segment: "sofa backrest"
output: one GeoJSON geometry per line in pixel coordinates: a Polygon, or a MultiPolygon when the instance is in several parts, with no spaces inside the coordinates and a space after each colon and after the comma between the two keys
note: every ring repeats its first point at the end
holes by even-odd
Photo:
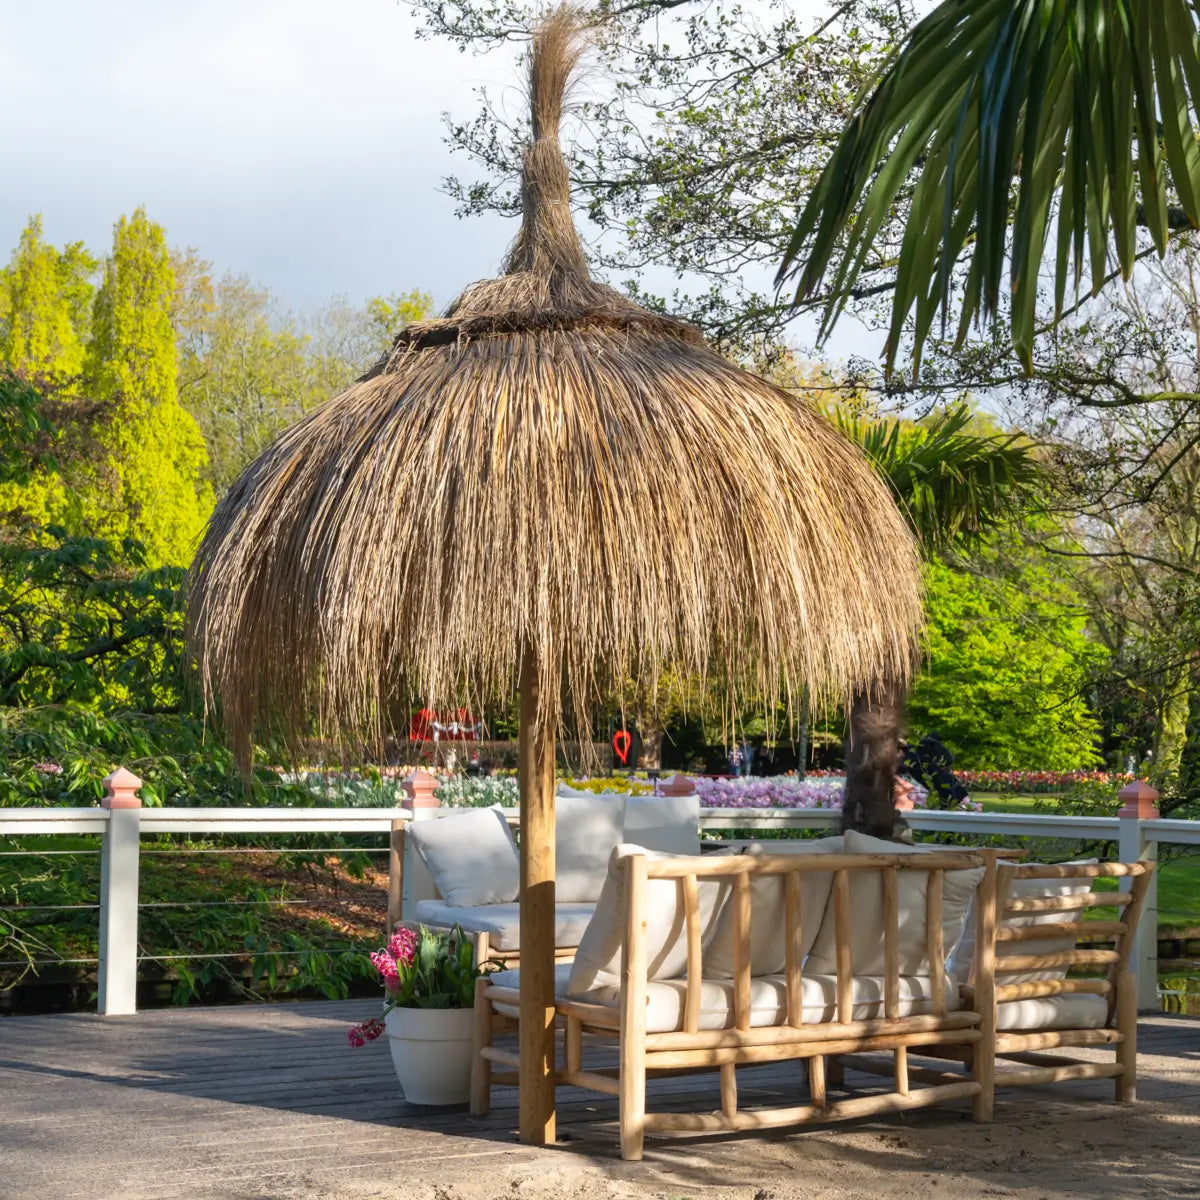
{"type": "Polygon", "coordinates": [[[753,899],[756,881],[775,878],[783,882],[782,938],[788,1024],[802,1021],[806,924],[832,922],[838,1022],[851,1022],[854,1007],[852,929],[859,920],[853,901],[857,876],[877,887],[880,900],[881,975],[885,1018],[899,1016],[904,945],[919,926],[924,940],[923,962],[938,964],[931,972],[931,1009],[937,1017],[947,1013],[943,904],[946,874],[965,870],[983,875],[984,856],[968,851],[894,852],[875,854],[757,854],[672,857],[651,854],[629,845],[615,851],[596,915],[580,943],[567,991],[575,996],[615,981],[643,992],[649,979],[682,979],[686,987],[684,1031],[695,1031],[699,1026],[705,947],[711,943],[728,905],[734,951],[733,982],[734,1028],[749,1029],[752,968],[753,899]],[[830,897],[823,911],[808,914],[803,907],[805,875],[830,875],[830,897]],[[918,875],[924,876],[924,915],[903,913],[900,896],[911,894],[910,881],[918,875]]]}

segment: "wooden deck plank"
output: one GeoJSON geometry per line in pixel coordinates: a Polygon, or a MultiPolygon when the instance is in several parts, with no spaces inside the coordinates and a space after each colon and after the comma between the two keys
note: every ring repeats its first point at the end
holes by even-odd
{"type": "MultiPolygon", "coordinates": [[[[490,1117],[416,1109],[404,1104],[384,1045],[353,1051],[345,1044],[345,1028],[377,1010],[373,1001],[151,1011],[134,1017],[104,1019],[82,1014],[0,1019],[0,1194],[7,1200],[78,1196],[304,1196],[425,1194],[445,1184],[447,1196],[476,1198],[469,1181],[499,1173],[544,1172],[547,1157],[558,1171],[613,1173],[650,1194],[686,1194],[692,1187],[748,1180],[769,1189],[772,1169],[787,1181],[828,1159],[831,1188],[839,1179],[837,1155],[872,1139],[879,1144],[866,1158],[855,1148],[853,1162],[878,1161],[893,1170],[920,1171],[923,1163],[880,1152],[891,1140],[918,1138],[929,1161],[953,1163],[992,1144],[1003,1124],[1005,1142],[1026,1134],[1055,1149],[1054,1127],[1085,1122],[1100,1145],[1122,1130],[1144,1137],[1148,1165],[1161,1175],[1163,1129],[1178,1127],[1193,1146],[1200,1137],[1200,1020],[1152,1017],[1142,1024],[1142,1105],[1118,1108],[1109,1103],[1110,1084],[1090,1082],[999,1095],[996,1127],[964,1123],[962,1110],[930,1110],[905,1117],[762,1139],[651,1140],[644,1167],[618,1163],[614,1101],[573,1088],[559,1092],[559,1122],[569,1153],[515,1145],[516,1089],[497,1088],[490,1117]],[[430,1187],[402,1190],[418,1178],[430,1187]],[[676,1186],[663,1186],[664,1170],[676,1186]]],[[[739,1068],[739,1097],[745,1105],[791,1101],[806,1090],[798,1063],[739,1068]]],[[[719,1107],[716,1075],[651,1080],[649,1104],[701,1110],[719,1107]]],[[[879,1087],[880,1080],[850,1071],[848,1087],[879,1087]]],[[[888,1194],[895,1190],[885,1173],[862,1194],[888,1194]]],[[[1005,1177],[1000,1167],[987,1167],[977,1178],[1005,1177]]],[[[591,1196],[582,1182],[562,1194],[591,1196]]],[[[1039,1180],[1039,1195],[1058,1194],[1039,1180]]],[[[507,1184],[478,1197],[507,1193],[507,1184]]]]}

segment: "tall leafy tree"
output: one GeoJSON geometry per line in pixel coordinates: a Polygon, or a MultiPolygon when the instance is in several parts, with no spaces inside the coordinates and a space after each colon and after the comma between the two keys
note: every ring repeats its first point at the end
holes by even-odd
{"type": "MultiPolygon", "coordinates": [[[[44,240],[41,216],[31,216],[7,265],[0,272],[0,370],[37,385],[40,390],[28,389],[26,395],[34,397],[41,429],[34,450],[21,443],[22,470],[0,476],[0,520],[28,531],[41,530],[66,519],[69,490],[59,471],[46,468],[50,437],[79,412],[69,403],[83,365],[97,261],[79,242],[58,250],[44,240]],[[55,408],[53,423],[47,410],[55,408]]],[[[67,452],[67,442],[59,440],[54,449],[67,452]]]]}
{"type": "Polygon", "coordinates": [[[965,767],[992,769],[1024,768],[1034,764],[1053,771],[1092,767],[1099,763],[1100,723],[1087,702],[1088,685],[1106,662],[1106,651],[1089,630],[1086,604],[1061,562],[1002,534],[987,539],[965,562],[934,559],[925,568],[927,603],[926,662],[906,702],[907,723],[916,733],[934,733],[953,752],[956,762],[965,767]]]}
{"type": "Polygon", "coordinates": [[[114,242],[94,304],[93,329],[85,364],[87,394],[107,409],[100,436],[105,455],[92,487],[82,501],[86,508],[80,523],[102,537],[117,541],[130,536],[143,543],[148,563],[186,563],[212,503],[211,488],[201,480],[208,456],[195,419],[180,405],[177,392],[177,359],[171,317],[176,284],[163,231],[140,207],[130,218],[121,217],[114,229],[114,242]]]}
{"type": "Polygon", "coordinates": [[[76,378],[83,367],[88,311],[93,290],[90,278],[97,266],[96,260],[77,242],[59,251],[44,241],[42,217],[34,215],[29,220],[9,263],[0,273],[0,363],[9,370],[29,378],[57,385],[76,378]]]}

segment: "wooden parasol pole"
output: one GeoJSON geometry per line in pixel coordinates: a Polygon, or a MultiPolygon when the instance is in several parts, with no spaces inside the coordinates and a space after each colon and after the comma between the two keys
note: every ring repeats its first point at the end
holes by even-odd
{"type": "Polygon", "coordinates": [[[520,800],[520,1005],[519,1134],[521,1143],[535,1145],[552,1144],[555,1139],[554,1038],[555,894],[555,828],[554,793],[555,735],[553,719],[539,711],[538,659],[527,644],[522,653],[520,684],[519,778],[520,800]]]}

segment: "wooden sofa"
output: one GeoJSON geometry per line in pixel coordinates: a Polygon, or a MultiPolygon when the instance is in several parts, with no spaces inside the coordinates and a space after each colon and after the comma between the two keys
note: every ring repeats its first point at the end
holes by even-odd
{"type": "MultiPolygon", "coordinates": [[[[837,1120],[970,1099],[975,1120],[991,1120],[995,1087],[1113,1076],[1119,1099],[1133,1099],[1136,1073],[1136,992],[1129,969],[1131,936],[1153,865],[1119,863],[1011,866],[997,863],[995,852],[900,848],[891,852],[796,853],[792,852],[670,858],[619,848],[580,953],[585,956],[606,907],[619,910],[619,973],[597,982],[586,964],[558,970],[556,1012],[563,1039],[556,1082],[618,1096],[622,1156],[640,1159],[646,1132],[723,1132],[837,1120]],[[808,1102],[772,1110],[744,1110],[738,1106],[737,1067],[793,1059],[807,1064],[808,1102]],[[720,1071],[721,1110],[710,1113],[647,1111],[646,1077],[706,1068],[720,1071]],[[847,1060],[892,1082],[887,1092],[831,1099],[847,1060]],[[1114,1046],[1114,1063],[1078,1063],[1045,1050],[1096,1045],[1114,1046]],[[1085,922],[1059,918],[1108,903],[1125,910],[1122,920],[1085,922]],[[977,948],[962,984],[948,969],[968,941],[977,948]],[[1127,878],[1127,892],[1091,892],[1095,878],[1127,878]],[[617,1067],[584,1061],[616,1040],[617,1067]],[[969,938],[950,931],[964,924],[963,886],[970,888],[969,938]],[[1114,949],[1074,948],[1079,939],[1113,938],[1114,949]],[[1067,979],[1068,970],[1104,968],[1104,979],[1067,979]],[[663,937],[662,912],[674,906],[676,931],[663,937]],[[826,902],[811,890],[823,874],[830,880],[826,902]],[[779,942],[775,961],[764,942],[779,942]]],[[[517,1029],[518,979],[515,971],[483,978],[478,982],[472,1112],[487,1112],[492,1083],[511,1082],[517,1054],[494,1043],[495,1032],[517,1029]]],[[[848,835],[846,848],[881,843],[848,835]]]]}
{"type": "MultiPolygon", "coordinates": [[[[915,1087],[908,1069],[908,1051],[973,1046],[980,1038],[980,1014],[962,1003],[957,987],[945,973],[944,881],[952,873],[969,873],[974,887],[984,870],[985,856],[969,851],[872,854],[784,853],[672,858],[651,856],[623,846],[614,854],[613,867],[621,897],[620,982],[573,995],[568,979],[555,1007],[564,1031],[562,1065],[556,1081],[619,1096],[622,1157],[640,1159],[646,1131],[733,1131],[843,1119],[983,1096],[984,1083],[974,1077],[915,1087]],[[801,1059],[808,1065],[809,1103],[770,1111],[738,1109],[736,1072],[738,1065],[801,1059]],[[711,1114],[646,1112],[647,1075],[715,1067],[721,1077],[721,1112],[711,1114]],[[888,1051],[894,1064],[894,1088],[886,1094],[831,1100],[826,1093],[825,1066],[830,1057],[869,1051],[888,1051]],[[765,908],[783,901],[782,970],[755,974],[754,898],[765,908]],[[870,959],[877,949],[854,935],[854,897],[874,890],[882,911],[881,970],[873,975],[854,974],[855,957],[870,959]],[[678,891],[682,948],[663,948],[646,930],[665,907],[663,885],[678,891]],[[590,1069],[584,1063],[585,1037],[618,1041],[619,1067],[590,1069]],[[712,950],[723,933],[732,940],[733,962],[728,978],[711,977],[712,950]],[[805,949],[820,939],[832,946],[833,970],[807,971],[805,949]],[[823,875],[831,898],[805,911],[804,893],[823,875]],[[925,882],[920,914],[912,910],[916,877],[925,882]]],[[[514,972],[480,980],[477,996],[477,1051],[472,1094],[473,1112],[486,1112],[494,1064],[515,1068],[517,1055],[492,1043],[495,1029],[515,1026],[518,997],[514,972]]],[[[602,895],[591,932],[606,903],[602,895]]]]}

